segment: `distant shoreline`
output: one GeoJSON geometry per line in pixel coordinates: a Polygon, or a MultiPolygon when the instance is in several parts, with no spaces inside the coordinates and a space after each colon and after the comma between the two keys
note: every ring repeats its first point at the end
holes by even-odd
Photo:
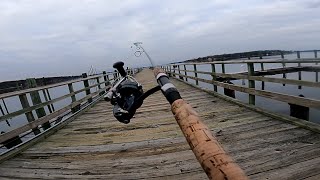
{"type": "MultiPolygon", "coordinates": [[[[10,81],[0,82],[0,94],[11,92],[19,90],[27,89],[28,88],[26,82],[26,80],[17,80],[13,81],[10,81]]],[[[37,86],[43,86],[52,84],[66,81],[80,78],[82,76],[61,76],[59,77],[51,77],[35,78],[37,86]]]]}
{"type": "Polygon", "coordinates": [[[234,53],[224,54],[214,55],[196,58],[178,62],[175,63],[197,62],[201,62],[220,61],[231,60],[245,58],[249,58],[247,59],[259,57],[261,58],[265,56],[272,56],[279,55],[284,54],[282,55],[291,54],[295,52],[293,51],[275,50],[262,50],[258,51],[253,51],[234,53]]]}

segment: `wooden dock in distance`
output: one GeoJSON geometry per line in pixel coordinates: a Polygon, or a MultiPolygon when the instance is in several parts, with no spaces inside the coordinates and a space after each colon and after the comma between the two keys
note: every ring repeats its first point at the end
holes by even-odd
{"type": "MultiPolygon", "coordinates": [[[[121,124],[112,116],[112,106],[107,102],[101,101],[53,135],[23,152],[17,156],[0,164],[0,178],[16,179],[21,178],[59,179],[64,178],[71,179],[80,178],[87,179],[91,178],[112,179],[205,179],[206,175],[195,158],[173,117],[169,105],[162,94],[159,92],[145,100],[144,104],[137,112],[131,123],[127,125],[121,124]]],[[[184,83],[173,79],[172,81],[178,88],[183,98],[189,102],[220,141],[225,149],[244,170],[250,179],[320,179],[320,134],[258,113],[248,109],[223,100],[184,83]]],[[[144,70],[135,76],[143,84],[145,89],[149,89],[157,84],[150,70],[144,70]]]]}

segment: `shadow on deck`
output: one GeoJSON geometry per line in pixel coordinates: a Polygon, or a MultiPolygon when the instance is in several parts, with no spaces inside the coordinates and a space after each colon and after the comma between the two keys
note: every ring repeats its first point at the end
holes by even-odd
{"type": "MultiPolygon", "coordinates": [[[[205,179],[206,175],[195,158],[173,117],[169,105],[162,94],[158,92],[147,99],[128,125],[120,124],[112,115],[112,107],[108,102],[100,101],[92,108],[50,137],[0,165],[0,178],[39,178],[43,179],[64,178],[74,178],[131,179],[160,179],[164,178],[171,179],[205,179]]],[[[212,130],[224,147],[242,168],[251,179],[320,179],[320,135],[316,133],[266,116],[220,99],[176,80],[172,80],[179,90],[183,98],[187,100],[198,112],[202,119],[212,130]]],[[[156,85],[151,70],[145,70],[137,75],[137,79],[148,89],[156,85]]]]}

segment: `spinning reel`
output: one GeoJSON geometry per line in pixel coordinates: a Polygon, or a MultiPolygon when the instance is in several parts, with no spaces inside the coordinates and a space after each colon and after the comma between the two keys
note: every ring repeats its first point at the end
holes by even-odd
{"type": "Polygon", "coordinates": [[[105,101],[110,101],[113,106],[114,104],[113,110],[113,114],[116,119],[121,123],[128,124],[138,108],[143,104],[143,100],[152,94],[161,89],[159,85],[151,89],[144,93],[142,86],[135,78],[127,74],[123,67],[124,63],[120,61],[115,63],[113,67],[118,70],[122,78],[115,82],[114,82],[112,86],[104,97],[105,101]]]}

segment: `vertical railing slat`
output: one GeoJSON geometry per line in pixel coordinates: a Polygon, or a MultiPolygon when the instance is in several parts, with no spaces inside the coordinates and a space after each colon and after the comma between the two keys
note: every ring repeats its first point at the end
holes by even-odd
{"type": "MultiPolygon", "coordinates": [[[[212,73],[215,73],[216,72],[215,65],[216,64],[211,64],[212,73]]],[[[212,74],[212,80],[215,81],[216,81],[216,75],[212,74]]],[[[214,91],[217,92],[217,85],[213,85],[214,91]]]]}
{"type": "MultiPolygon", "coordinates": [[[[90,87],[89,86],[89,81],[87,80],[83,80],[84,86],[86,88],[90,87]]],[[[90,95],[91,94],[91,90],[89,89],[88,89],[84,92],[86,92],[86,95],[90,95]]],[[[87,73],[83,73],[82,76],[82,78],[87,78],[87,76],[88,78],[87,73]]],[[[89,98],[88,101],[88,103],[91,103],[92,102],[92,98],[89,98]]]]}
{"type": "Polygon", "coordinates": [[[199,81],[197,79],[198,75],[197,71],[197,67],[196,64],[193,64],[194,68],[194,74],[196,79],[195,82],[196,80],[196,85],[199,85],[199,81]]]}
{"type": "MultiPolygon", "coordinates": [[[[254,64],[252,63],[247,63],[248,71],[248,76],[253,76],[254,74],[254,64]]],[[[253,95],[249,94],[249,104],[255,105],[255,95],[253,95]]],[[[255,88],[255,81],[253,80],[249,80],[249,88],[255,88]]]]}
{"type": "MultiPolygon", "coordinates": [[[[186,65],[184,65],[184,69],[185,73],[184,71],[185,76],[187,76],[187,70],[186,72],[187,68],[186,70],[186,65]]],[[[185,79],[188,83],[188,78],[186,77],[185,78],[185,79]]]]}

